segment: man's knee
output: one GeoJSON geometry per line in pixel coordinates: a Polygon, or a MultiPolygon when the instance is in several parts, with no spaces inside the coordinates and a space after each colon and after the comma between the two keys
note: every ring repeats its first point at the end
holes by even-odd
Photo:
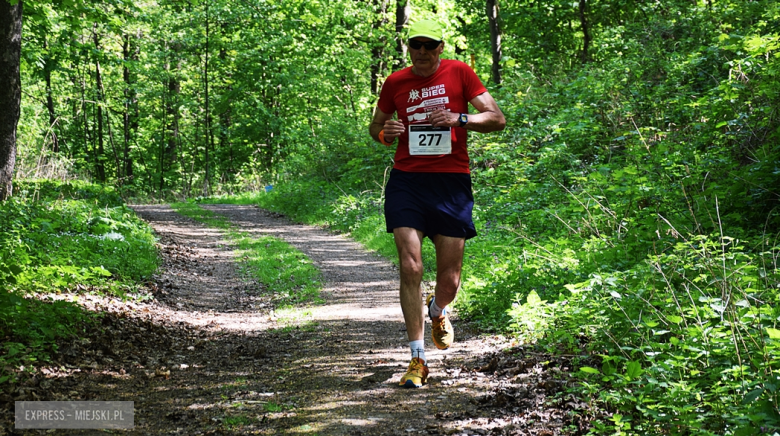
{"type": "Polygon", "coordinates": [[[437,292],[441,292],[447,295],[454,297],[460,289],[460,283],[459,279],[446,279],[437,281],[437,292]]]}
{"type": "Polygon", "coordinates": [[[403,256],[399,259],[400,267],[400,271],[402,279],[408,278],[411,279],[417,278],[421,278],[423,273],[423,265],[421,260],[417,259],[413,256],[403,256]]]}
{"type": "Polygon", "coordinates": [[[423,268],[422,257],[421,252],[422,236],[420,231],[410,228],[398,228],[393,231],[399,258],[399,264],[402,278],[407,277],[413,278],[422,276],[423,268]]]}

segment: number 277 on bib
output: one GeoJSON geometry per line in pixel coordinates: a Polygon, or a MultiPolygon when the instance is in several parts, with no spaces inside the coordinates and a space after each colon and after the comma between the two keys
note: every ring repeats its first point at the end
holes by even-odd
{"type": "Polygon", "coordinates": [[[451,144],[452,134],[451,128],[447,127],[436,127],[426,124],[409,125],[409,145],[410,155],[438,155],[451,153],[451,144]]]}

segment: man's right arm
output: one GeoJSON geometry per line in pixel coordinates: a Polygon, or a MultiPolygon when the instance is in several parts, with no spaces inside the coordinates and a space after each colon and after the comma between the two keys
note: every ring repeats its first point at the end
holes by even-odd
{"type": "Polygon", "coordinates": [[[404,132],[404,126],[402,122],[392,119],[393,114],[386,113],[377,107],[375,111],[373,119],[369,127],[369,133],[375,141],[382,143],[379,137],[380,132],[384,130],[384,134],[383,135],[386,142],[382,144],[385,145],[391,144],[391,143],[404,132]]]}

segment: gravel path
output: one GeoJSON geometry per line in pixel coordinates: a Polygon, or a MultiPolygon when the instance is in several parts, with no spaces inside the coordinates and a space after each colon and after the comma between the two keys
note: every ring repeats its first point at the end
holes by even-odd
{"type": "MultiPolygon", "coordinates": [[[[568,363],[515,347],[511,354],[498,351],[508,345],[503,339],[475,335],[468,324],[455,318],[456,342],[447,352],[434,349],[426,330],[427,354],[431,375],[427,386],[409,391],[396,386],[409,361],[406,336],[397,295],[397,270],[390,262],[347,238],[316,228],[292,223],[279,215],[250,206],[208,205],[203,207],[221,214],[249,234],[281,237],[306,254],[324,274],[323,304],[283,311],[272,310],[273,290],[239,275],[237,254],[220,232],[185,218],[163,205],[133,206],[136,211],[159,235],[164,267],[149,285],[156,299],[143,303],[128,303],[101,298],[81,298],[87,308],[108,313],[99,328],[90,329],[83,339],[63,346],[57,361],[39,368],[37,375],[0,401],[25,400],[119,400],[136,402],[135,429],[119,434],[243,434],[380,435],[439,434],[472,435],[483,434],[560,435],[567,424],[574,435],[586,426],[567,416],[567,409],[583,409],[585,405],[550,399],[567,382],[568,363]]],[[[55,434],[106,434],[105,432],[60,431],[55,434]]],[[[13,432],[6,409],[4,430],[13,432]]]]}

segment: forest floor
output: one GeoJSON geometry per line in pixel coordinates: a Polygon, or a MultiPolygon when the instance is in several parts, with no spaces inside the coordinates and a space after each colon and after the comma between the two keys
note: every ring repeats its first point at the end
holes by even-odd
{"type": "Polygon", "coordinates": [[[482,335],[455,314],[456,343],[447,351],[436,350],[431,344],[426,323],[427,358],[431,373],[426,387],[408,390],[396,386],[410,359],[397,292],[398,270],[387,260],[340,235],[322,229],[293,223],[279,215],[250,206],[214,205],[203,206],[224,216],[246,233],[281,237],[306,254],[323,275],[322,303],[290,310],[274,310],[271,290],[242,274],[235,250],[220,231],[195,222],[162,205],[133,206],[139,216],[151,224],[158,235],[164,265],[148,285],[155,298],[142,303],[97,297],[80,297],[81,304],[106,316],[77,340],[61,345],[55,361],[42,366],[11,390],[0,395],[0,434],[44,434],[41,430],[13,430],[13,401],[134,401],[134,430],[49,430],[45,434],[220,435],[224,434],[381,435],[549,435],[585,433],[589,405],[562,393],[573,369],[566,357],[552,357],[528,347],[514,345],[502,337],[482,335]]]}

